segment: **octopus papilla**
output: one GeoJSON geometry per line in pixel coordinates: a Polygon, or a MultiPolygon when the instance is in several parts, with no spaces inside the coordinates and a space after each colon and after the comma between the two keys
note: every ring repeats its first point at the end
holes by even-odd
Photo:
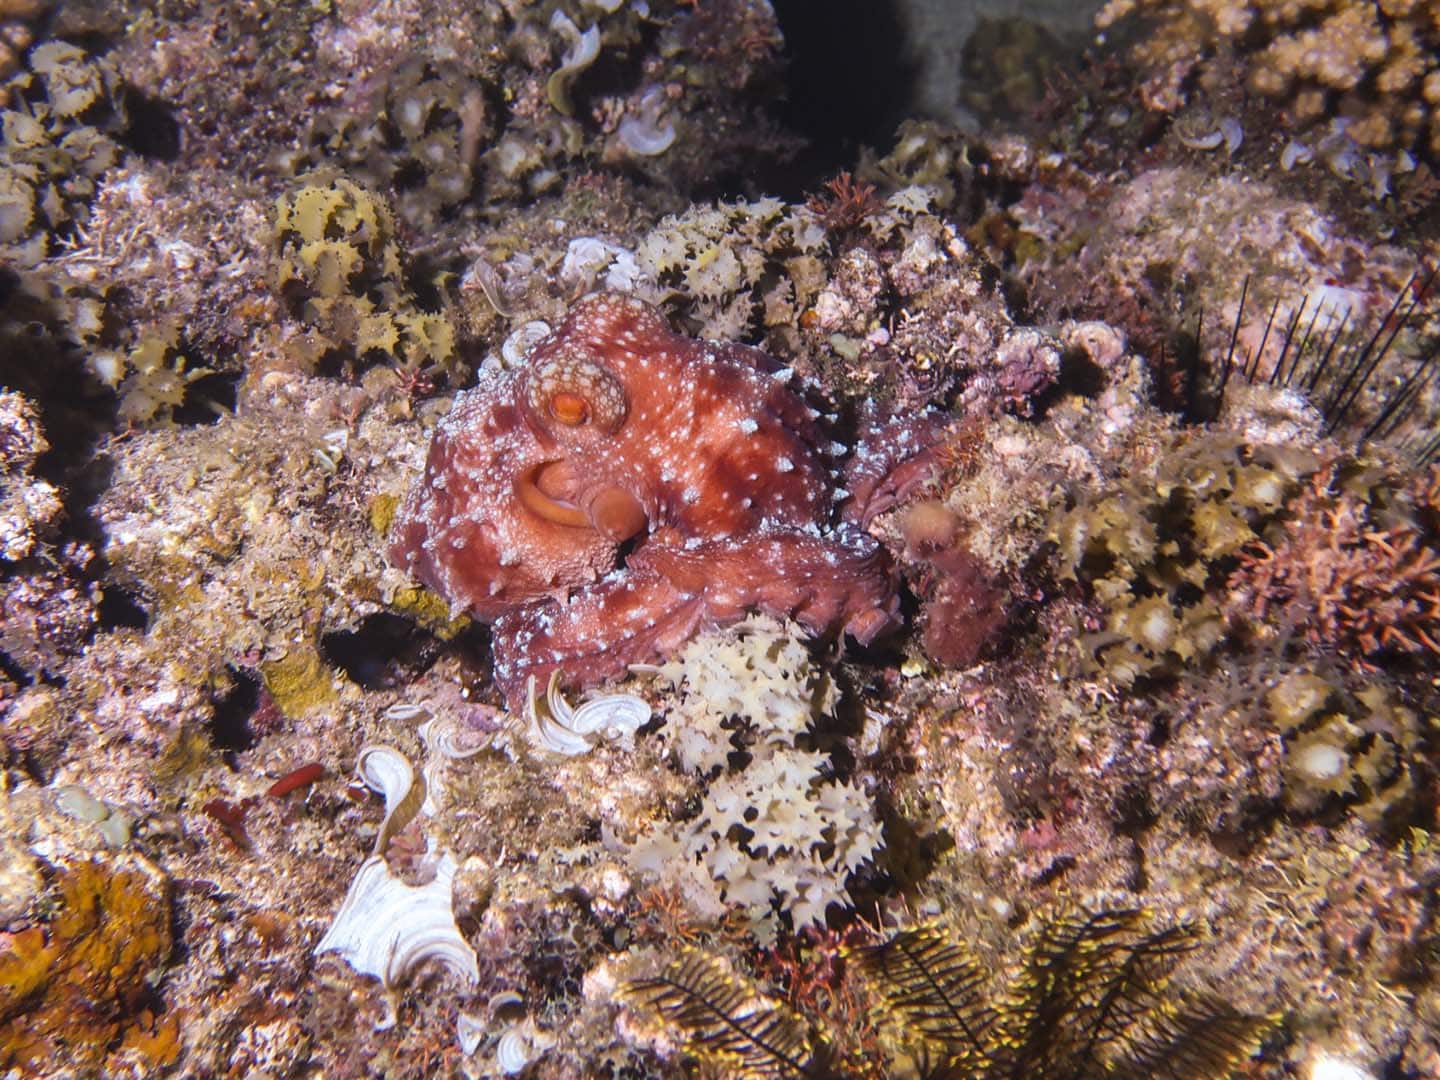
{"type": "Polygon", "coordinates": [[[843,447],[828,442],[817,425],[818,415],[789,385],[790,376],[763,352],[741,344],[702,342],[675,333],[658,310],[633,298],[601,292],[575,302],[558,328],[534,345],[522,365],[483,371],[475,386],[460,395],[434,433],[424,470],[399,510],[389,548],[391,560],[462,610],[492,623],[495,680],[512,704],[521,699],[531,676],[541,684],[557,668],[569,682],[588,686],[674,649],[704,626],[725,625],[753,611],[794,619],[815,633],[846,631],[864,645],[897,624],[897,581],[889,555],[859,526],[867,514],[847,496],[831,466],[843,447]]]}

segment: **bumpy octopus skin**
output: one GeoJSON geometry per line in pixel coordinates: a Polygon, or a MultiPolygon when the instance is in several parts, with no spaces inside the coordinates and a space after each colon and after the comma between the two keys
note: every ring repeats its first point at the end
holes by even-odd
{"type": "Polygon", "coordinates": [[[744,345],[701,342],[674,333],[658,311],[634,298],[601,293],[576,302],[558,328],[534,346],[522,367],[485,372],[436,428],[424,471],[398,514],[389,550],[392,561],[462,610],[493,623],[494,678],[513,705],[533,675],[541,683],[558,667],[568,680],[587,686],[676,648],[704,625],[724,625],[752,610],[795,619],[816,633],[843,629],[865,644],[895,623],[897,596],[893,564],[873,539],[835,510],[839,498],[815,415],[764,353],[744,345]]]}

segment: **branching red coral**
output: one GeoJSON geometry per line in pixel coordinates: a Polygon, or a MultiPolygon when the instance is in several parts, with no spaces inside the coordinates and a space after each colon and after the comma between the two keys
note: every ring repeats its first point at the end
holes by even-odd
{"type": "Polygon", "coordinates": [[[1319,648],[1347,655],[1369,668],[1371,660],[1384,653],[1440,654],[1440,466],[1433,466],[1408,486],[1402,504],[1383,516],[1363,495],[1341,487],[1335,467],[1315,474],[1310,487],[1295,502],[1282,539],[1256,543],[1243,553],[1241,564],[1230,579],[1232,613],[1264,621],[1277,617],[1319,648]]]}
{"type": "Polygon", "coordinates": [[[844,233],[853,230],[866,219],[881,209],[881,202],[876,198],[874,186],[863,181],[856,181],[848,171],[842,171],[825,185],[828,195],[811,196],[806,206],[819,217],[827,230],[832,233],[844,233]]]}

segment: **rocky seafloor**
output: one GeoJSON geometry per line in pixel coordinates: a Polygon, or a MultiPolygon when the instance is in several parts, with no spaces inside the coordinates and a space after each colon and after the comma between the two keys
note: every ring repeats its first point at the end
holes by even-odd
{"type": "MultiPolygon", "coordinates": [[[[827,12],[757,0],[0,1],[0,1075],[73,1077],[1233,1076],[1346,1080],[1440,1077],[1440,728],[1440,383],[1434,278],[1440,217],[1440,9],[1433,0],[1115,3],[1099,12],[1100,38],[1043,16],[967,10],[964,42],[920,42],[939,81],[905,94],[905,19],[933,37],[945,5],[839,5],[827,12]],[[621,677],[579,663],[506,702],[491,661],[516,642],[397,569],[388,539],[438,426],[465,387],[503,384],[581,297],[601,290],[643,300],[684,338],[754,344],[824,432],[836,506],[868,494],[850,519],[899,588],[892,631],[863,646],[796,603],[760,600],[704,619],[621,677]]],[[[613,572],[639,577],[658,530],[630,536],[613,572]]],[[[776,567],[744,536],[724,538],[759,584],[776,567]]],[[[722,499],[764,495],[729,473],[714,482],[722,499]]],[[[626,649],[619,627],[599,621],[600,650],[626,649]]]]}

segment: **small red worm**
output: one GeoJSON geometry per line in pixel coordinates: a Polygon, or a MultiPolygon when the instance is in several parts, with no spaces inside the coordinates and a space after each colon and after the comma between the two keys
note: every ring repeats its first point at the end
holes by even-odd
{"type": "Polygon", "coordinates": [[[310,763],[295,769],[276,780],[266,791],[267,796],[280,798],[297,789],[312,784],[324,774],[325,768],[321,763],[310,763]]]}

